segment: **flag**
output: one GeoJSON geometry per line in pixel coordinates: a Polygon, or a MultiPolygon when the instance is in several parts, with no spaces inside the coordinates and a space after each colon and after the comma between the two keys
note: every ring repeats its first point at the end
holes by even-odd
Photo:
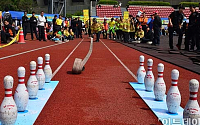
{"type": "Polygon", "coordinates": [[[137,15],[140,16],[143,12],[143,10],[139,10],[137,15]]]}

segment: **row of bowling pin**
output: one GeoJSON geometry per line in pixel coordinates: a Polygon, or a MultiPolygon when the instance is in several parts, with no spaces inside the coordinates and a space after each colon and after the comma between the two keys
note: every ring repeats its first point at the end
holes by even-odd
{"type": "MultiPolygon", "coordinates": [[[[138,82],[139,84],[144,83],[146,91],[151,92],[154,90],[155,100],[160,101],[162,101],[163,100],[165,96],[166,88],[165,82],[163,78],[164,65],[161,63],[158,64],[158,77],[154,84],[154,76],[152,72],[153,61],[152,59],[148,59],[147,63],[148,67],[148,71],[146,72],[144,68],[144,57],[142,54],[140,57],[140,66],[137,72],[137,76],[138,82]]],[[[199,105],[197,99],[197,95],[199,87],[199,83],[198,80],[194,79],[191,79],[189,82],[189,86],[190,96],[189,100],[186,105],[183,112],[183,118],[196,118],[194,119],[200,118],[200,110],[199,105]]],[[[179,71],[175,69],[173,69],[171,73],[171,86],[167,94],[166,100],[167,106],[169,113],[177,113],[180,106],[181,100],[181,95],[180,93],[177,85],[179,76],[179,71]]]]}
{"type": "Polygon", "coordinates": [[[43,71],[42,67],[43,63],[43,59],[42,57],[38,57],[38,69],[36,74],[35,75],[36,69],[36,63],[35,61],[31,61],[30,63],[30,67],[31,73],[30,71],[30,76],[27,83],[27,88],[26,88],[24,79],[25,77],[25,68],[23,67],[19,67],[18,70],[18,85],[15,92],[14,96],[14,100],[13,98],[12,95],[13,81],[14,83],[13,77],[8,75],[9,76],[4,77],[4,84],[5,92],[5,96],[1,105],[0,110],[0,116],[1,124],[4,125],[14,125],[16,121],[17,117],[17,113],[18,111],[21,112],[25,111],[28,103],[28,99],[34,99],[38,96],[37,95],[39,89],[43,89],[45,81],[46,82],[50,82],[52,77],[52,72],[51,68],[49,64],[50,56],[51,55],[47,54],[45,56],[46,64],[43,71]]]}

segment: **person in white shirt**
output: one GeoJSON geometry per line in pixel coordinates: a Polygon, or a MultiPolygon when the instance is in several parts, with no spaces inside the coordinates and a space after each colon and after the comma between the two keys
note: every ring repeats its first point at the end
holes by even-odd
{"type": "Polygon", "coordinates": [[[45,24],[46,20],[44,16],[44,12],[42,11],[41,10],[41,15],[38,16],[38,21],[37,25],[38,23],[39,36],[39,40],[40,42],[42,38],[44,42],[45,41],[46,41],[44,32],[45,24]]]}

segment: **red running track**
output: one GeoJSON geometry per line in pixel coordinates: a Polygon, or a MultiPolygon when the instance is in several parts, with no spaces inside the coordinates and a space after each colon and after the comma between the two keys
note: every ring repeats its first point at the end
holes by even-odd
{"type": "MultiPolygon", "coordinates": [[[[84,58],[89,50],[90,40],[86,38],[75,51],[55,76],[53,79],[60,81],[57,87],[48,101],[35,123],[35,125],[49,124],[48,125],[54,124],[77,125],[77,124],[84,125],[97,124],[102,125],[124,125],[129,124],[134,125],[161,124],[143,101],[130,86],[127,82],[136,81],[125,69],[108,50],[101,42],[94,44],[93,52],[85,67],[86,67],[85,71],[80,75],[72,75],[71,71],[73,64],[75,58],[84,58]]],[[[171,70],[175,68],[180,71],[179,87],[182,97],[182,101],[181,106],[184,107],[188,100],[189,96],[188,82],[192,78],[199,78],[199,75],[170,64],[149,56],[137,51],[110,40],[106,40],[102,39],[105,44],[111,49],[132,72],[136,75],[139,63],[139,56],[142,54],[145,56],[145,65],[147,59],[151,57],[154,61],[154,65],[153,70],[155,78],[157,78],[157,64],[161,62],[165,65],[164,79],[167,85],[167,90],[170,88],[171,70]]],[[[3,77],[8,74],[13,76],[15,80],[14,89],[15,90],[17,83],[17,68],[23,65],[26,69],[26,82],[30,73],[29,68],[29,63],[32,59],[36,61],[38,56],[44,56],[48,52],[51,56],[51,60],[50,64],[54,72],[56,69],[73,49],[82,39],[76,39],[73,41],[60,45],[36,51],[2,60],[0,60],[0,64],[3,68],[0,72],[0,78],[3,83],[3,77]]],[[[35,45],[35,43],[28,42],[23,45],[16,45],[24,48],[23,51],[34,48],[37,48],[42,46],[54,44],[53,42],[48,42],[35,45]]],[[[3,99],[4,91],[0,91],[0,98],[3,99]]],[[[13,45],[4,49],[12,50],[13,45]]],[[[9,54],[14,54],[14,52],[3,51],[9,54]]],[[[0,83],[1,90],[3,90],[3,84],[0,83]]],[[[23,52],[20,48],[17,52],[23,52]]]]}

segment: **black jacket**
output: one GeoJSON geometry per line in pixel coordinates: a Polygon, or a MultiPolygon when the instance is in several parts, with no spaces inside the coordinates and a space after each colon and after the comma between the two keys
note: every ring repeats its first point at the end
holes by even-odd
{"type": "Polygon", "coordinates": [[[169,17],[170,17],[174,28],[180,27],[179,26],[179,24],[182,24],[184,16],[181,12],[180,14],[179,11],[175,11],[171,13],[169,17]]]}
{"type": "Polygon", "coordinates": [[[35,16],[32,16],[30,19],[30,26],[35,27],[37,26],[37,20],[35,16]]]}
{"type": "Polygon", "coordinates": [[[153,32],[150,30],[146,33],[145,38],[148,39],[153,40],[153,32]]]}
{"type": "Polygon", "coordinates": [[[22,19],[22,25],[24,26],[28,26],[28,24],[29,20],[27,16],[23,16],[22,19]]]}
{"type": "Polygon", "coordinates": [[[9,24],[4,26],[5,30],[5,32],[10,34],[10,35],[14,37],[15,36],[15,32],[13,27],[9,24]]]}
{"type": "Polygon", "coordinates": [[[161,19],[158,15],[156,16],[155,17],[153,23],[153,29],[160,29],[162,25],[162,23],[161,19]]]}

